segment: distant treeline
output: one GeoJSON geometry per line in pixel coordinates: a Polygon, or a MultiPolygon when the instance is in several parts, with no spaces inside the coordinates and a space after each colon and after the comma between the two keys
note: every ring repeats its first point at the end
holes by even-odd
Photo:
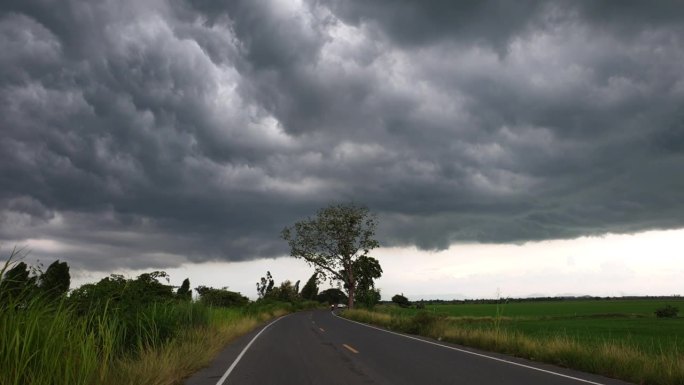
{"type": "MultiPolygon", "coordinates": [[[[454,299],[450,300],[430,299],[423,299],[412,302],[415,304],[431,305],[442,304],[446,305],[453,304],[489,304],[512,303],[555,301],[602,301],[625,300],[680,300],[683,298],[679,295],[673,295],[669,296],[629,296],[611,297],[589,296],[565,296],[543,297],[517,298],[481,299],[470,299],[460,300],[454,299]]],[[[382,301],[389,304],[392,301],[382,301]]]]}

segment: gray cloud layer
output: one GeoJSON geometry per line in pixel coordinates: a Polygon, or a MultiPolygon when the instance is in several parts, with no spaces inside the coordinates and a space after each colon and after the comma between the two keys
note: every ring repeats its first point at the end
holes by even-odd
{"type": "Polygon", "coordinates": [[[359,201],[380,214],[382,244],[442,248],[459,241],[514,242],[684,226],[684,6],[679,2],[540,2],[476,1],[467,3],[394,1],[227,1],[33,1],[3,1],[0,11],[0,239],[6,244],[21,243],[88,269],[163,266],[212,259],[238,260],[283,254],[285,245],[277,238],[280,228],[332,201],[359,201]]]}

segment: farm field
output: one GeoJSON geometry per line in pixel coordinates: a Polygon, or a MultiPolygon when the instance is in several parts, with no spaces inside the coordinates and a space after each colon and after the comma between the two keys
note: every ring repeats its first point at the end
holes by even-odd
{"type": "MultiPolygon", "coordinates": [[[[501,315],[508,317],[559,317],[612,315],[654,317],[654,311],[658,308],[669,304],[684,310],[684,299],[667,299],[655,298],[653,299],[628,299],[562,300],[515,302],[505,302],[498,304],[485,303],[481,304],[474,303],[458,304],[432,304],[425,305],[425,310],[435,313],[451,316],[490,317],[501,315]]],[[[422,311],[414,307],[410,308],[401,308],[391,305],[377,307],[382,311],[398,311],[403,313],[412,314],[422,311]]]]}
{"type": "Polygon", "coordinates": [[[402,332],[421,335],[446,341],[546,362],[643,384],[684,384],[684,321],[684,317],[660,318],[655,317],[655,310],[668,305],[684,310],[684,300],[677,298],[654,298],[650,299],[554,300],[521,302],[446,304],[425,304],[424,308],[413,307],[403,308],[390,304],[378,305],[371,311],[359,309],[345,311],[343,315],[348,318],[402,332]]]}
{"type": "Polygon", "coordinates": [[[422,311],[449,317],[451,322],[468,329],[491,329],[495,327],[511,332],[521,333],[532,338],[548,338],[554,336],[564,336],[582,343],[600,343],[608,341],[629,345],[645,351],[678,353],[684,351],[684,318],[660,319],[655,317],[654,311],[666,305],[671,305],[684,310],[684,300],[660,299],[631,299],[629,300],[568,300],[524,302],[512,302],[500,304],[446,304],[426,305],[425,309],[409,308],[401,308],[391,305],[378,306],[378,311],[399,316],[412,316],[422,311]]]}

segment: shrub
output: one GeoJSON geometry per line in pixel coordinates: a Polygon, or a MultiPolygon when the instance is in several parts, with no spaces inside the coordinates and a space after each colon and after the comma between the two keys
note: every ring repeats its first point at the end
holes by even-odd
{"type": "Polygon", "coordinates": [[[208,306],[223,307],[240,307],[249,303],[249,299],[243,296],[238,292],[234,292],[223,289],[217,289],[204,286],[200,286],[195,289],[198,293],[200,297],[200,302],[208,306]]]}
{"type": "Polygon", "coordinates": [[[348,298],[346,294],[339,289],[335,288],[330,288],[319,293],[316,298],[319,302],[331,304],[346,303],[348,302],[348,298]]]}
{"type": "Polygon", "coordinates": [[[392,301],[401,307],[409,307],[410,303],[407,297],[403,296],[403,294],[397,294],[392,297],[392,301]]]}
{"type": "Polygon", "coordinates": [[[406,331],[411,334],[426,335],[430,335],[430,332],[440,318],[436,315],[425,311],[420,311],[412,318],[410,324],[410,329],[406,331]]]}
{"type": "Polygon", "coordinates": [[[675,307],[670,305],[665,305],[665,306],[656,310],[655,313],[656,317],[661,318],[673,318],[677,316],[679,310],[675,307]]]}
{"type": "Polygon", "coordinates": [[[290,280],[284,280],[279,287],[274,287],[263,296],[264,299],[272,299],[277,301],[286,302],[296,302],[299,300],[299,296],[297,288],[299,281],[294,286],[290,280]]]}
{"type": "Polygon", "coordinates": [[[301,291],[301,297],[306,300],[316,300],[319,291],[317,279],[318,279],[318,273],[314,272],[312,276],[309,279],[304,286],[301,291]]]}
{"type": "Polygon", "coordinates": [[[361,305],[369,309],[373,308],[377,304],[378,304],[381,299],[381,294],[380,289],[376,289],[370,288],[370,289],[359,291],[356,296],[356,302],[361,305]]]}

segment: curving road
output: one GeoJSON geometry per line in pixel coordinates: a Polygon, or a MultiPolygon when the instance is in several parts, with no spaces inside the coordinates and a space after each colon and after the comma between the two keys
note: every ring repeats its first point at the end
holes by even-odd
{"type": "Polygon", "coordinates": [[[518,384],[571,385],[594,384],[617,385],[627,383],[602,377],[455,345],[385,331],[340,318],[328,311],[319,310],[291,314],[239,339],[226,348],[212,365],[186,380],[185,385],[278,384],[390,384],[394,385],[407,384],[518,384]]]}

